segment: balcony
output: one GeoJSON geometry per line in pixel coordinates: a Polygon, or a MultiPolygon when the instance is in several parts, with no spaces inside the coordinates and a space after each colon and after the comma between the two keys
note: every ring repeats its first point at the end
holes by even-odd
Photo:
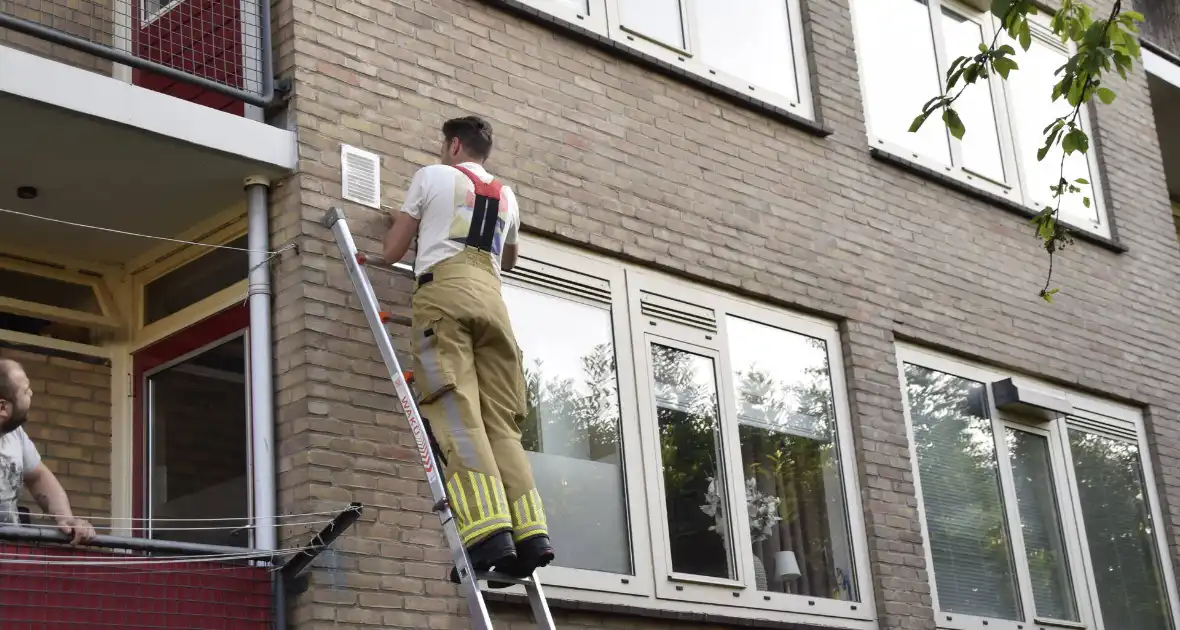
{"type": "Polygon", "coordinates": [[[270,28],[269,3],[258,0],[0,0],[0,45],[5,45],[218,110],[243,116],[247,104],[265,107],[273,96],[272,73],[262,71],[270,66],[270,28]]]}
{"type": "Polygon", "coordinates": [[[0,628],[7,630],[43,630],[71,628],[94,630],[121,630],[125,628],[183,628],[191,630],[267,630],[285,627],[285,594],[302,580],[301,573],[312,560],[360,517],[360,504],[355,504],[332,521],[319,535],[303,547],[275,552],[193,543],[100,535],[87,547],[72,547],[57,530],[33,525],[0,527],[0,628]]]}
{"type": "Polygon", "coordinates": [[[273,100],[269,3],[263,0],[0,0],[0,119],[8,122],[0,149],[0,251],[42,261],[47,252],[29,251],[30,244],[53,243],[54,258],[64,251],[85,264],[124,264],[147,250],[153,242],[121,236],[117,231],[172,238],[245,205],[245,179],[277,180],[293,172],[298,162],[295,133],[264,122],[264,107],[273,100]],[[106,231],[69,228],[72,222],[95,226],[106,231]]]}

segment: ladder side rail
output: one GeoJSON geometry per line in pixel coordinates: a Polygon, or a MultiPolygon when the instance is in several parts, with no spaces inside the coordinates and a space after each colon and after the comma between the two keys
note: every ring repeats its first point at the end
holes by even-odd
{"type": "Polygon", "coordinates": [[[453,521],[453,515],[446,499],[445,488],[416,403],[406,381],[388,332],[378,310],[378,301],[369,279],[357,260],[358,252],[341,209],[332,207],[324,220],[324,225],[332,230],[343,259],[384,362],[389,372],[404,413],[410,425],[435,503],[434,508],[439,517],[464,589],[472,619],[474,630],[492,630],[490,618],[475,574],[453,521]]]}

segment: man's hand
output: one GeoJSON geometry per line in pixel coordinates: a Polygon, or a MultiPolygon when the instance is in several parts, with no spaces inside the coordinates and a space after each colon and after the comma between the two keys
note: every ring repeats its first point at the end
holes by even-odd
{"type": "Polygon", "coordinates": [[[62,532],[72,537],[71,544],[75,545],[87,543],[95,538],[96,532],[93,526],[87,521],[83,519],[75,517],[61,517],[57,519],[57,525],[62,532]]]}

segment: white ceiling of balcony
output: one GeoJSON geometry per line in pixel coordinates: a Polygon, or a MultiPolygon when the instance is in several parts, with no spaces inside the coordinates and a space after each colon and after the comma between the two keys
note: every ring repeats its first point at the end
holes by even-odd
{"type": "MultiPolygon", "coordinates": [[[[131,127],[0,92],[0,120],[5,122],[0,136],[0,208],[60,220],[169,238],[244,199],[243,178],[259,169],[247,160],[131,127]],[[30,200],[17,197],[18,187],[35,186],[39,196],[30,200]]],[[[31,250],[59,253],[72,259],[111,264],[123,263],[159,244],[157,240],[132,237],[0,212],[0,251],[31,250]]]]}

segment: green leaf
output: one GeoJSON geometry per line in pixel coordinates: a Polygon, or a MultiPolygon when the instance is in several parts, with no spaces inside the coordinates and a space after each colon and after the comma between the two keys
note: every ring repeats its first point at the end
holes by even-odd
{"type": "Polygon", "coordinates": [[[952,135],[957,139],[962,139],[965,133],[965,127],[958,114],[953,108],[947,108],[944,112],[943,119],[952,135]]]}
{"type": "Polygon", "coordinates": [[[1110,105],[1116,97],[1114,92],[1108,88],[1104,87],[1099,87],[1096,94],[1103,104],[1110,105]]]}
{"type": "Polygon", "coordinates": [[[1062,147],[1067,155],[1075,151],[1086,153],[1089,147],[1089,140],[1087,134],[1079,128],[1075,128],[1068,132],[1062,142],[1062,147]]]}
{"type": "Polygon", "coordinates": [[[1055,288],[1042,292],[1041,297],[1047,302],[1052,303],[1053,301],[1052,296],[1057,293],[1058,293],[1059,289],[1055,288]]]}
{"type": "Polygon", "coordinates": [[[1010,45],[1004,44],[997,49],[997,55],[1015,55],[1015,49],[1010,45]]]}
{"type": "Polygon", "coordinates": [[[917,116],[912,123],[909,129],[909,132],[914,133],[918,131],[927,119],[931,112],[926,112],[917,116]]]}
{"type": "Polygon", "coordinates": [[[1085,208],[1090,208],[1091,205],[1091,201],[1089,197],[1084,197],[1083,200],[1083,204],[1085,208]]]}
{"type": "Polygon", "coordinates": [[[1084,185],[1088,185],[1089,183],[1087,179],[1078,177],[1075,181],[1076,183],[1084,185]]]}
{"type": "Polygon", "coordinates": [[[1024,51],[1028,51],[1031,45],[1031,35],[1027,21],[1022,21],[1018,29],[1019,43],[1021,47],[1024,51]]]}
{"type": "Polygon", "coordinates": [[[1007,79],[1010,71],[1019,68],[1017,62],[1012,59],[1005,57],[998,57],[993,61],[993,65],[996,71],[1003,79],[1007,79]]]}
{"type": "Polygon", "coordinates": [[[1011,5],[1013,0],[992,0],[991,10],[992,14],[1001,19],[1004,17],[1011,5]]]}

